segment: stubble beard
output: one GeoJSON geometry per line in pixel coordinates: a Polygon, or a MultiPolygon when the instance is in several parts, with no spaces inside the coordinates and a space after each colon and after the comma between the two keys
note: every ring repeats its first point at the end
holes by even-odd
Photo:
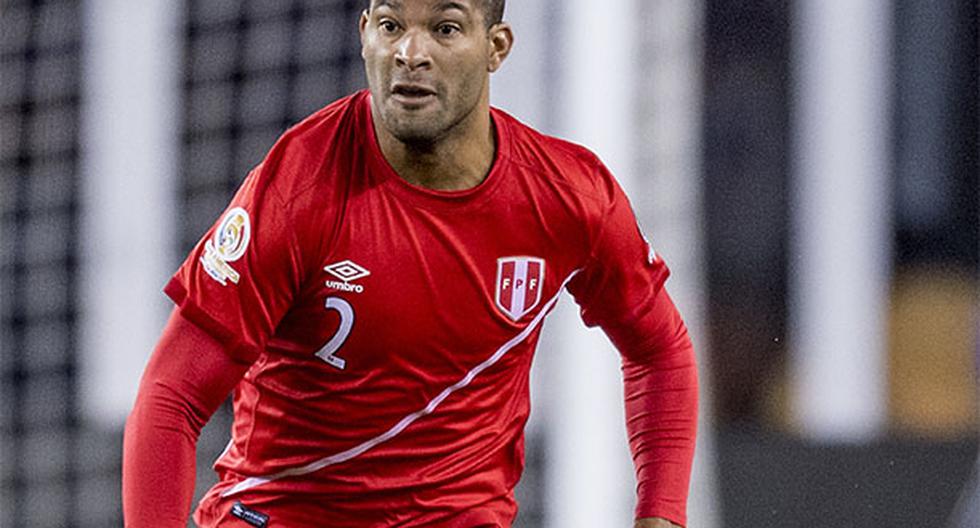
{"type": "Polygon", "coordinates": [[[479,93],[470,101],[458,99],[449,101],[437,96],[441,107],[434,110],[429,110],[423,115],[412,115],[413,111],[389,107],[383,108],[381,112],[381,118],[383,125],[391,135],[411,149],[421,152],[430,152],[443,140],[451,135],[469,118],[479,105],[479,93]]]}
{"type": "Polygon", "coordinates": [[[439,115],[413,116],[410,111],[395,109],[388,109],[388,111],[381,111],[383,125],[392,136],[402,143],[414,149],[426,150],[436,144],[447,132],[453,126],[440,124],[439,115]]]}

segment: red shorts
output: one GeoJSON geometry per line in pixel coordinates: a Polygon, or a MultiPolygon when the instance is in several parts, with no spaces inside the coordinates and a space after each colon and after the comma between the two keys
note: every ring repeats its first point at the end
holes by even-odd
{"type": "Polygon", "coordinates": [[[382,510],[365,512],[364,518],[358,519],[356,514],[347,511],[335,518],[326,508],[310,508],[309,498],[305,497],[301,500],[283,497],[270,501],[260,499],[251,501],[248,492],[234,497],[222,498],[213,497],[202,502],[194,515],[194,520],[200,528],[255,528],[260,525],[266,528],[308,528],[319,527],[342,528],[386,528],[390,526],[428,528],[509,528],[513,520],[514,503],[512,497],[502,497],[463,512],[432,511],[428,512],[422,511],[415,515],[394,514],[389,516],[382,510]],[[242,518],[252,516],[252,522],[242,518]],[[264,517],[265,525],[259,523],[264,517]],[[237,509],[235,503],[241,504],[237,509]]]}

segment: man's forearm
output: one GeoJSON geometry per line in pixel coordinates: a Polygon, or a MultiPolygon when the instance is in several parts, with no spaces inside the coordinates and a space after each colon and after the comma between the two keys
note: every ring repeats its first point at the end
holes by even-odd
{"type": "Polygon", "coordinates": [[[617,345],[623,354],[623,369],[627,430],[636,469],[638,498],[636,514],[639,519],[664,519],[681,526],[686,522],[686,508],[695,441],[697,418],[697,375],[693,349],[685,327],[669,296],[662,291],[654,308],[631,340],[619,338],[617,345]]]}
{"type": "Polygon", "coordinates": [[[185,528],[191,507],[196,469],[196,442],[203,426],[248,369],[248,365],[236,362],[223,351],[222,344],[174,311],[145,371],[134,408],[127,422],[124,440],[123,467],[123,507],[126,528],[159,527],[185,528]]]}
{"type": "Polygon", "coordinates": [[[169,528],[186,528],[193,495],[196,468],[195,455],[197,437],[189,426],[186,430],[177,425],[183,418],[180,410],[167,403],[168,399],[148,391],[140,396],[127,422],[124,440],[123,473],[123,505],[126,528],[156,527],[169,528]]]}

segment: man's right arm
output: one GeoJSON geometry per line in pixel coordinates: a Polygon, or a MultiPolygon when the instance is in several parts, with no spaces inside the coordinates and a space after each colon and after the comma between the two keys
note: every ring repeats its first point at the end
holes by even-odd
{"type": "Polygon", "coordinates": [[[196,443],[201,429],[249,368],[249,364],[237,361],[227,354],[219,341],[182,316],[175,308],[143,374],[135,405],[126,423],[123,459],[123,508],[126,528],[156,527],[186,527],[194,491],[196,443]]]}

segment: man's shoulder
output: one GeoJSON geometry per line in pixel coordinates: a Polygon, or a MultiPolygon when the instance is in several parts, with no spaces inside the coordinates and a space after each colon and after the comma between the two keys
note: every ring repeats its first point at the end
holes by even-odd
{"type": "Polygon", "coordinates": [[[328,183],[347,172],[336,169],[352,152],[361,132],[358,122],[359,105],[364,104],[365,92],[358,92],[333,102],[316,111],[288,129],[279,137],[262,162],[263,177],[269,179],[269,183],[284,200],[290,201],[321,184],[328,183]]]}
{"type": "Polygon", "coordinates": [[[615,183],[614,178],[598,156],[591,150],[585,146],[563,138],[541,132],[498,109],[494,109],[494,117],[506,124],[510,138],[509,158],[512,162],[537,173],[542,177],[558,183],[580,193],[598,197],[607,195],[615,183]]]}
{"type": "Polygon", "coordinates": [[[548,161],[560,163],[560,167],[580,165],[590,169],[602,164],[596,154],[586,147],[571,141],[552,135],[544,133],[522,122],[517,118],[498,108],[494,108],[493,113],[495,121],[505,123],[512,142],[511,158],[515,161],[529,165],[544,168],[548,161]]]}
{"type": "Polygon", "coordinates": [[[280,155],[297,156],[305,158],[322,156],[356,139],[358,130],[358,106],[364,103],[365,92],[358,92],[337,100],[311,114],[285,131],[276,142],[270,155],[278,148],[283,151],[280,155]]]}

